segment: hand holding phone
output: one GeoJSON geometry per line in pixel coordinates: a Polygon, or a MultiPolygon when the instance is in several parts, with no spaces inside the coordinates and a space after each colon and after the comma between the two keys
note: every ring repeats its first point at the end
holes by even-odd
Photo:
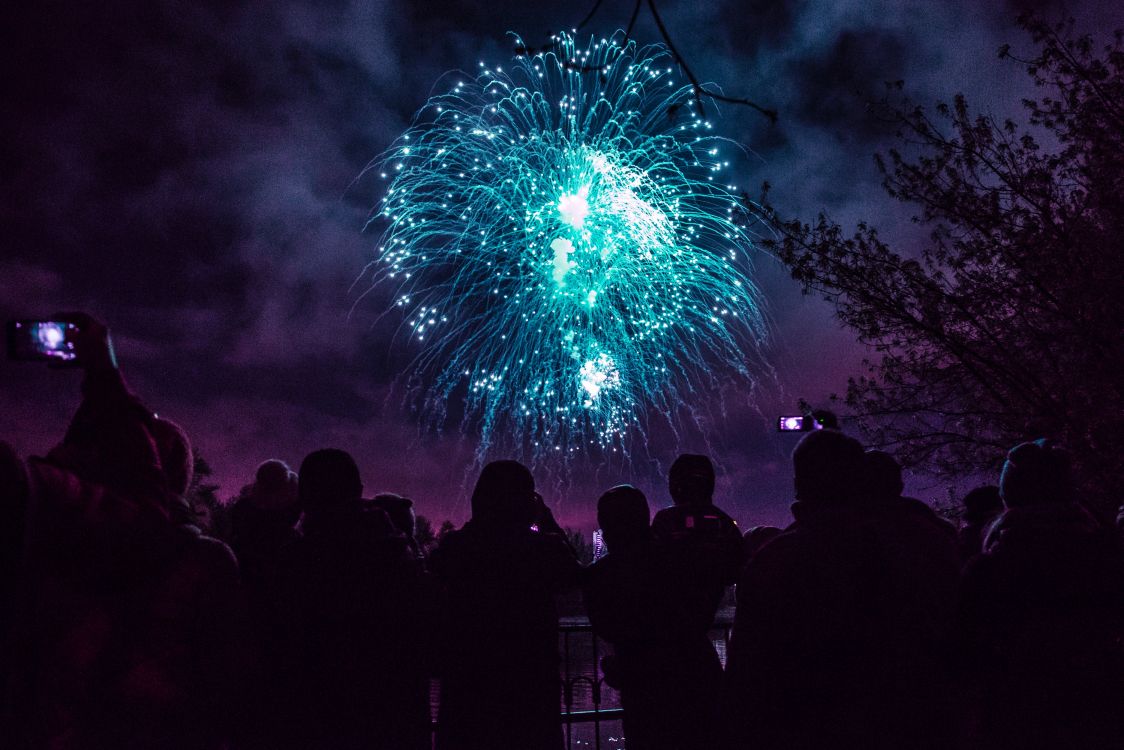
{"type": "Polygon", "coordinates": [[[812,416],[782,416],[778,417],[777,427],[778,431],[787,432],[803,432],[824,429],[824,424],[819,420],[812,416]]]}
{"type": "Polygon", "coordinates": [[[102,323],[86,313],[63,313],[54,315],[49,319],[32,319],[16,320],[8,322],[8,354],[11,359],[25,361],[42,361],[54,366],[80,366],[88,370],[116,369],[116,361],[108,330],[102,323]]]}
{"type": "Polygon", "coordinates": [[[77,324],[62,320],[15,320],[8,323],[8,354],[10,359],[24,361],[43,361],[56,363],[78,365],[78,353],[75,340],[79,334],[77,324]]]}

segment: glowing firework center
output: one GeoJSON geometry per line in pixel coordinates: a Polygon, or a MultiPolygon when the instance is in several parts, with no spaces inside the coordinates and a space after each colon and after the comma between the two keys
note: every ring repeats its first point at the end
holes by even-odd
{"type": "Polygon", "coordinates": [[[449,399],[464,397],[466,423],[480,428],[482,452],[500,441],[507,448],[572,452],[589,445],[620,450],[631,429],[643,429],[649,412],[672,413],[694,392],[712,386],[723,373],[751,377],[745,365],[763,335],[756,291],[748,276],[751,242],[735,186],[721,183],[720,141],[693,108],[692,90],[675,83],[665,49],[601,39],[579,51],[571,37],[561,34],[550,52],[519,58],[513,72],[483,66],[476,80],[455,79],[448,93],[435,96],[380,163],[389,185],[377,216],[387,222],[375,268],[376,283],[397,284],[397,305],[406,310],[407,330],[420,347],[413,371],[428,416],[442,422],[449,399]]]}

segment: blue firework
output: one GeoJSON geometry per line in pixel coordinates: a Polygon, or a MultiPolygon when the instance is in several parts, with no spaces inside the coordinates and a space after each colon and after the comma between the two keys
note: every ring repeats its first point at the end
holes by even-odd
{"type": "Polygon", "coordinates": [[[373,220],[383,223],[377,259],[372,265],[375,284],[391,287],[415,356],[411,369],[427,419],[445,422],[450,402],[463,406],[464,425],[481,433],[481,456],[491,448],[568,453],[586,448],[627,450],[630,436],[643,431],[653,413],[669,415],[728,376],[747,378],[765,327],[750,273],[750,217],[734,186],[726,183],[722,140],[695,108],[692,89],[678,82],[668,49],[615,39],[593,39],[582,49],[563,33],[542,53],[517,57],[511,70],[481,65],[477,76],[454,75],[447,91],[432,97],[378,164],[387,187],[373,220]]]}

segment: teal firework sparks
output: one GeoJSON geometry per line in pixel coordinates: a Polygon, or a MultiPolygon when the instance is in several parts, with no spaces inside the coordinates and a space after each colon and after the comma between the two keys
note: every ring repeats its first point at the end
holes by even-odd
{"type": "Polygon", "coordinates": [[[481,455],[492,448],[569,453],[586,449],[628,450],[629,436],[644,432],[652,413],[671,416],[694,399],[707,399],[727,376],[751,377],[748,365],[763,335],[763,321],[749,270],[748,214],[724,174],[729,164],[709,121],[698,115],[691,88],[678,83],[665,47],[601,39],[579,49],[570,35],[558,35],[546,52],[518,57],[510,70],[482,65],[476,77],[452,76],[447,92],[433,96],[379,164],[388,186],[375,218],[385,223],[374,268],[376,284],[391,285],[416,357],[412,373],[427,417],[443,423],[453,402],[467,426],[481,433],[481,455]]]}

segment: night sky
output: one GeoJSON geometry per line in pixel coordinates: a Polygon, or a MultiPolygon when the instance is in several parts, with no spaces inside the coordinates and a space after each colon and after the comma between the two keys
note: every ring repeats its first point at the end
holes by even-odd
{"type": "MultiPolygon", "coordinates": [[[[508,30],[534,44],[578,23],[590,8],[582,2],[492,0],[220,3],[41,2],[0,11],[3,135],[0,139],[0,316],[45,317],[58,310],[85,309],[109,323],[126,377],[154,410],[184,425],[227,496],[234,494],[261,460],[277,456],[295,467],[311,449],[337,445],[357,456],[368,491],[397,491],[414,498],[420,514],[463,522],[475,444],[473,435],[421,433],[394,380],[411,353],[391,339],[399,320],[378,318],[390,290],[368,291],[361,275],[375,253],[375,236],[363,227],[382,189],[365,167],[394,140],[444,71],[508,62],[513,52],[508,30]]],[[[872,154],[893,144],[891,135],[867,104],[900,79],[908,96],[925,105],[963,91],[978,109],[1017,115],[1019,96],[1032,93],[1018,64],[996,59],[1000,43],[1031,50],[1013,19],[1033,7],[1053,18],[1061,4],[1028,2],[804,0],[664,0],[659,5],[681,51],[700,77],[780,111],[776,126],[748,109],[724,105],[715,127],[750,150],[736,178],[746,188],[770,181],[775,205],[786,215],[810,219],[821,210],[847,225],[867,218],[908,253],[925,235],[909,223],[910,211],[882,193],[872,154]]],[[[551,466],[535,469],[564,523],[591,528],[597,492],[626,479],[645,489],[654,508],[669,503],[660,475],[679,451],[709,452],[719,467],[718,501],[744,526],[786,521],[791,483],[788,456],[796,439],[774,432],[775,415],[792,412],[801,396],[820,406],[860,371],[865,350],[833,320],[827,304],[807,296],[768,255],[754,261],[772,325],[757,387],[732,390],[718,403],[698,404],[701,427],[657,436],[626,466],[573,465],[568,481],[550,480],[551,466]]],[[[60,437],[78,399],[79,374],[4,360],[0,365],[0,436],[26,454],[43,453],[60,437]]],[[[1124,12],[1107,2],[1067,4],[1087,31],[1124,26],[1124,12]]],[[[606,0],[588,30],[605,36],[627,22],[630,0],[606,0]]],[[[942,499],[944,482],[912,476],[909,489],[928,500],[942,499]]],[[[645,13],[633,36],[644,43],[658,38],[645,13]]]]}

